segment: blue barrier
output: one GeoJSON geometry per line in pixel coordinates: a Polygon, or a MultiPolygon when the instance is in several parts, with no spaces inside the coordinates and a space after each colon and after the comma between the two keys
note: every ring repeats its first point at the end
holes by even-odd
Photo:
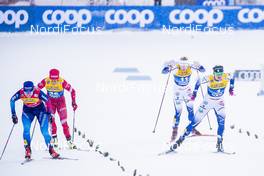
{"type": "Polygon", "coordinates": [[[89,7],[74,7],[70,6],[66,7],[51,7],[47,6],[35,7],[6,7],[2,6],[0,9],[0,32],[21,32],[25,31],[38,32],[63,32],[94,31],[98,31],[125,28],[145,30],[185,30],[208,31],[215,30],[217,31],[231,28],[236,30],[239,29],[264,29],[264,6],[239,6],[229,7],[231,6],[217,7],[191,6],[167,7],[136,7],[132,6],[126,7],[97,6],[89,7]]]}

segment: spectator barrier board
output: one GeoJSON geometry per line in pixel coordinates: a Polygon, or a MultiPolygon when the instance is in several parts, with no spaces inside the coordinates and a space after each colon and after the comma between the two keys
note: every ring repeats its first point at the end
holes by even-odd
{"type": "Polygon", "coordinates": [[[215,7],[193,6],[161,7],[153,7],[146,6],[142,7],[128,6],[113,7],[109,6],[97,6],[77,7],[69,6],[65,7],[43,6],[14,7],[10,6],[0,6],[0,32],[22,32],[26,31],[35,32],[68,32],[110,30],[119,29],[152,30],[178,30],[213,31],[225,30],[231,28],[235,30],[244,29],[242,30],[264,29],[264,6],[227,6],[215,7]]]}

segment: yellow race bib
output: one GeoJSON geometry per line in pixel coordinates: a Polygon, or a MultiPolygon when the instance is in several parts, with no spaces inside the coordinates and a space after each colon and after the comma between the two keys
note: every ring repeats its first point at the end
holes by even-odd
{"type": "Polygon", "coordinates": [[[48,92],[60,92],[64,90],[63,85],[62,85],[64,81],[62,78],[60,78],[57,80],[53,80],[49,78],[46,78],[46,83],[45,87],[48,92]]]}
{"type": "Polygon", "coordinates": [[[220,89],[225,88],[228,84],[229,80],[228,79],[228,74],[224,73],[221,81],[217,81],[215,80],[213,75],[211,75],[209,76],[209,80],[208,87],[211,89],[220,89]]]}
{"type": "Polygon", "coordinates": [[[177,64],[177,66],[178,70],[176,71],[175,76],[182,77],[186,77],[191,75],[192,74],[192,70],[190,66],[188,66],[186,70],[182,70],[179,64],[177,64]]]}
{"type": "Polygon", "coordinates": [[[22,97],[21,100],[22,100],[24,104],[29,105],[34,104],[39,102],[39,98],[32,98],[22,97]]]}

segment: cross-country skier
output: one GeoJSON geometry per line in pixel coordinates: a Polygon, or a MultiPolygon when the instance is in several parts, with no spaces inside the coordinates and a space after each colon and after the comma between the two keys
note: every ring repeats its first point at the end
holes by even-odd
{"type": "MultiPolygon", "coordinates": [[[[193,108],[193,100],[191,100],[192,92],[191,88],[190,87],[190,81],[193,70],[197,70],[200,72],[205,72],[205,68],[201,65],[197,63],[191,62],[190,63],[186,57],[182,57],[179,61],[170,61],[166,63],[162,71],[163,74],[167,74],[171,71],[175,70],[173,75],[174,77],[174,85],[173,89],[174,93],[174,98],[173,98],[175,110],[174,120],[174,124],[172,128],[172,133],[170,142],[172,142],[176,139],[178,131],[178,128],[182,111],[182,103],[184,102],[186,106],[188,113],[188,117],[189,121],[192,121],[194,115],[193,108]]],[[[195,129],[193,129],[193,133],[197,135],[201,135],[199,131],[195,129]]]]}
{"type": "Polygon", "coordinates": [[[12,114],[12,120],[14,124],[18,124],[18,120],[15,109],[15,101],[19,100],[20,99],[22,100],[24,105],[23,104],[22,121],[24,130],[23,133],[24,142],[25,150],[25,158],[30,160],[31,156],[31,138],[30,133],[31,123],[33,122],[35,115],[40,125],[41,132],[45,140],[45,142],[49,150],[50,155],[54,158],[58,158],[60,156],[59,155],[54,149],[50,142],[51,140],[51,136],[50,136],[48,128],[49,124],[49,119],[51,116],[51,110],[50,103],[49,103],[47,95],[42,92],[39,88],[35,87],[34,88],[33,82],[29,81],[27,81],[23,83],[23,88],[16,92],[12,97],[10,101],[11,110],[12,114]],[[45,106],[43,102],[43,100],[46,104],[46,108],[45,106]]]}
{"type": "Polygon", "coordinates": [[[223,135],[225,124],[225,119],[226,115],[224,109],[225,111],[225,108],[223,96],[228,83],[230,84],[229,91],[229,93],[232,97],[234,94],[234,79],[232,75],[228,73],[224,73],[224,68],[220,65],[216,65],[213,69],[213,75],[211,75],[207,76],[196,82],[195,88],[193,92],[192,99],[195,99],[198,90],[201,84],[207,84],[207,93],[205,96],[203,101],[199,107],[199,108],[195,114],[194,118],[186,128],[184,133],[172,146],[171,144],[170,150],[175,150],[184,141],[185,137],[189,135],[194,128],[198,125],[210,110],[213,109],[216,115],[218,124],[217,137],[217,142],[216,147],[218,152],[224,152],[223,145],[223,135]]]}
{"type": "Polygon", "coordinates": [[[68,124],[67,121],[67,112],[65,99],[64,94],[64,89],[65,89],[71,93],[73,111],[75,111],[78,107],[75,100],[75,91],[72,87],[67,81],[60,77],[60,75],[59,70],[55,69],[51,69],[49,73],[49,77],[46,78],[41,81],[37,86],[41,89],[45,87],[46,88],[48,97],[51,103],[52,111],[52,121],[51,125],[52,137],[52,142],[56,148],[57,146],[58,148],[57,127],[55,121],[55,115],[56,111],[58,112],[63,129],[63,132],[66,138],[67,142],[68,145],[70,149],[77,149],[76,145],[72,142],[68,124]]]}

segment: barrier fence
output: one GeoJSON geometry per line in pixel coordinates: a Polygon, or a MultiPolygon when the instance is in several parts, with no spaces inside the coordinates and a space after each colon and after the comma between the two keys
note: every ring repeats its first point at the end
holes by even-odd
{"type": "Polygon", "coordinates": [[[74,32],[99,31],[119,29],[154,30],[185,30],[204,31],[237,30],[242,29],[246,30],[259,29],[264,29],[264,6],[231,6],[215,7],[193,6],[166,7],[134,6],[126,6],[122,7],[112,6],[89,6],[83,7],[65,6],[61,7],[47,6],[28,6],[24,7],[20,6],[15,7],[7,6],[0,6],[0,32],[21,32],[25,31],[38,32],[74,32]]]}

